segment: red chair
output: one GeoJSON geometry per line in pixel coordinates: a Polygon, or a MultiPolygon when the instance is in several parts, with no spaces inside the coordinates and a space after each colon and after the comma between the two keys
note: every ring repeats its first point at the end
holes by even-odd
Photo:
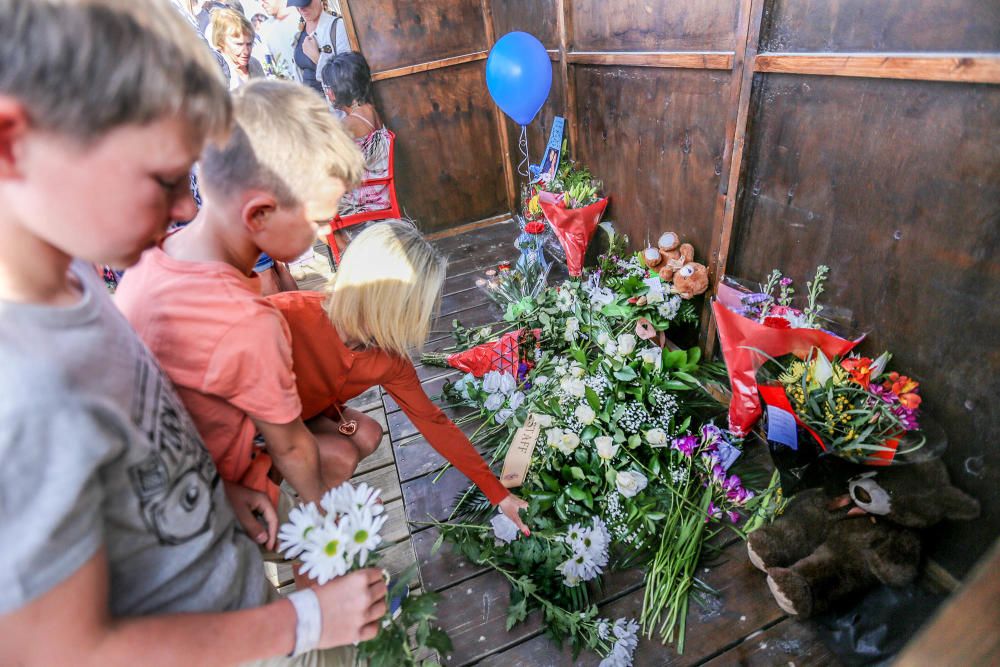
{"type": "Polygon", "coordinates": [[[394,176],[394,157],[396,136],[391,130],[386,130],[389,138],[388,163],[387,173],[385,177],[363,180],[359,187],[385,185],[388,193],[389,207],[366,211],[356,214],[345,216],[335,216],[330,222],[331,231],[327,236],[327,243],[336,262],[340,261],[340,250],[334,236],[334,232],[362,223],[375,220],[395,219],[401,217],[400,210],[395,191],[394,176]]]}

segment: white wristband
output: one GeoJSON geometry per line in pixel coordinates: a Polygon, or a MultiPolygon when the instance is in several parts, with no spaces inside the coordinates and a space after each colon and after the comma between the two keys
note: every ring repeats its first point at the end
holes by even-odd
{"type": "Polygon", "coordinates": [[[320,604],[315,591],[311,588],[290,593],[287,599],[292,603],[297,615],[295,639],[294,647],[290,656],[297,656],[315,649],[319,643],[322,626],[322,616],[320,604]]]}

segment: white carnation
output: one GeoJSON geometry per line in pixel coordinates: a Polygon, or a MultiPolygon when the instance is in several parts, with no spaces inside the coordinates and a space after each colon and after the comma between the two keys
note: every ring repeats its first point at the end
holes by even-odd
{"type": "Polygon", "coordinates": [[[574,415],[583,425],[590,425],[596,420],[596,412],[586,403],[580,403],[574,411],[574,415]]]}

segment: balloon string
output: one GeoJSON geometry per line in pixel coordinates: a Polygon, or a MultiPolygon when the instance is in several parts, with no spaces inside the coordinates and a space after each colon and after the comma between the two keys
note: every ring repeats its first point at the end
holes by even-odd
{"type": "Polygon", "coordinates": [[[528,167],[529,163],[528,150],[528,143],[526,130],[526,126],[522,126],[518,145],[521,156],[521,160],[518,165],[518,173],[522,176],[528,178],[530,177],[528,167]]]}

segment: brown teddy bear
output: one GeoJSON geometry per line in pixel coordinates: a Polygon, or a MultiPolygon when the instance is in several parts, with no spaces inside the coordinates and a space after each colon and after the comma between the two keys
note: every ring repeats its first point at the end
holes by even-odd
{"type": "Polygon", "coordinates": [[[668,282],[672,280],[675,272],[694,259],[694,247],[688,243],[681,244],[678,234],[671,232],[666,232],[659,238],[657,247],[648,246],[643,253],[644,262],[647,267],[657,271],[661,279],[668,282]]]}
{"type": "Polygon", "coordinates": [[[690,299],[697,295],[705,292],[708,289],[709,279],[707,267],[702,264],[692,261],[685,264],[673,274],[673,292],[677,294],[683,299],[690,299]]]}
{"type": "Polygon", "coordinates": [[[917,577],[921,555],[920,530],[946,519],[970,520],[979,515],[979,502],[950,484],[944,464],[938,458],[921,463],[888,467],[877,473],[868,473],[849,481],[849,495],[832,499],[822,489],[809,489],[794,496],[783,514],[772,523],[750,534],[747,543],[750,562],[768,574],[767,583],[779,607],[788,613],[805,618],[828,610],[839,602],[880,583],[898,587],[912,582],[917,577]]]}

